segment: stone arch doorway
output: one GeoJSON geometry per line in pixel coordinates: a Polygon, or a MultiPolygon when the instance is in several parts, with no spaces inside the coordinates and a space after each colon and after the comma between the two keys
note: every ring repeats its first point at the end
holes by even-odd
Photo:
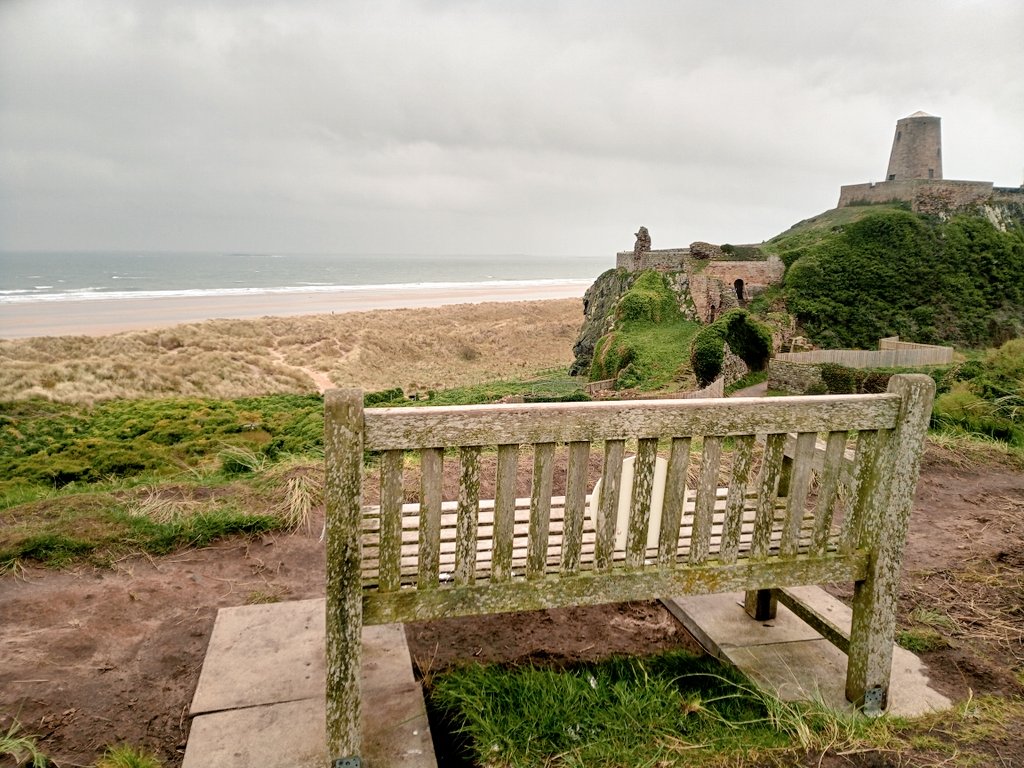
{"type": "Polygon", "coordinates": [[[745,306],[746,300],[744,290],[744,282],[741,278],[734,281],[734,289],[740,306],[745,306]]]}

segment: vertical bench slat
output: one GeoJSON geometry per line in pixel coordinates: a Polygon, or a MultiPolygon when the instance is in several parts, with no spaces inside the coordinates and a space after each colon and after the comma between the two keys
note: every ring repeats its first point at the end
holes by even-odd
{"type": "Polygon", "coordinates": [[[477,547],[477,524],[479,511],[480,459],[481,448],[472,446],[460,448],[460,483],[456,525],[456,557],[454,578],[456,585],[474,584],[477,547]]]}
{"type": "Polygon", "coordinates": [[[647,546],[648,532],[650,521],[650,506],[653,491],[658,439],[640,439],[634,463],[633,483],[627,531],[626,548],[626,562],[628,567],[635,568],[643,565],[647,546]]]}
{"type": "MultiPolygon", "coordinates": [[[[775,521],[775,512],[778,497],[784,486],[788,489],[790,471],[785,457],[786,433],[767,434],[758,483],[754,528],[751,540],[750,555],[754,560],[768,557],[775,521]]],[[[753,618],[760,621],[772,620],[776,614],[777,599],[771,589],[748,590],[744,597],[744,609],[753,618]]]]}
{"type": "Polygon", "coordinates": [[[816,447],[817,433],[809,432],[800,432],[797,437],[789,488],[786,516],[780,544],[780,555],[789,556],[798,553],[801,526],[803,521],[810,482],[813,471],[813,464],[816,447]]]}
{"type": "Polygon", "coordinates": [[[714,506],[717,493],[717,480],[722,448],[722,438],[718,436],[705,436],[703,440],[702,460],[696,498],[689,559],[691,564],[703,563],[707,559],[709,552],[714,506]]]}
{"type": "Polygon", "coordinates": [[[861,431],[858,436],[855,461],[850,492],[850,503],[848,513],[844,519],[840,535],[840,552],[848,553],[858,546],[863,511],[872,490],[868,481],[871,476],[880,446],[879,433],[875,431],[861,431]]]}
{"type": "Polygon", "coordinates": [[[602,482],[596,524],[595,555],[595,570],[602,571],[610,569],[613,562],[614,537],[618,506],[625,444],[624,440],[605,440],[602,482]]]}
{"type": "Polygon", "coordinates": [[[758,483],[757,502],[751,546],[751,558],[764,558],[769,551],[782,468],[786,434],[772,434],[767,436],[758,483]]]}
{"type": "Polygon", "coordinates": [[[829,432],[826,444],[820,489],[810,549],[811,554],[824,554],[826,550],[838,499],[845,458],[847,433],[840,431],[829,432]]]}
{"type": "Polygon", "coordinates": [[[518,464],[518,445],[498,445],[494,518],[494,530],[492,572],[491,577],[496,582],[509,581],[512,576],[513,537],[516,500],[516,480],[518,464]]]}
{"type": "Polygon", "coordinates": [[[396,591],[400,586],[400,561],[402,528],[403,474],[404,452],[400,450],[388,450],[383,453],[380,464],[380,484],[381,492],[379,546],[379,589],[383,592],[396,591]]]}
{"type": "Polygon", "coordinates": [[[568,463],[566,492],[564,514],[561,568],[563,572],[574,573],[579,570],[587,489],[587,475],[590,446],[589,442],[570,442],[568,446],[568,463]]]}
{"type": "Polygon", "coordinates": [[[423,448],[420,454],[421,468],[419,542],[417,589],[436,589],[439,581],[440,532],[441,524],[443,465],[443,448],[423,448]]]}
{"type": "Polygon", "coordinates": [[[751,435],[737,437],[727,498],[719,556],[721,562],[728,564],[736,561],[740,542],[743,517],[743,509],[750,470],[752,465],[755,437],[751,435]]]}
{"type": "Polygon", "coordinates": [[[533,579],[544,575],[546,566],[554,463],[554,443],[541,443],[534,446],[534,465],[530,512],[530,522],[528,536],[527,577],[533,579]]]}
{"type": "Polygon", "coordinates": [[[666,566],[675,562],[679,546],[680,528],[682,523],[688,475],[690,445],[691,439],[687,437],[677,437],[672,439],[666,478],[666,485],[659,542],[658,561],[659,566],[666,566]]]}

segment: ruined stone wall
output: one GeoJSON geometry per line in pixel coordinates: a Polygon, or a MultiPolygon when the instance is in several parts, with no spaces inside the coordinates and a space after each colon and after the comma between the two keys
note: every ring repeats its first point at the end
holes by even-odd
{"type": "Polygon", "coordinates": [[[785,267],[778,257],[770,256],[765,260],[732,261],[694,258],[688,248],[649,250],[641,254],[639,266],[635,265],[636,257],[633,251],[617,252],[616,267],[630,273],[648,269],[677,273],[676,285],[677,293],[682,297],[689,293],[693,306],[681,301],[681,309],[688,317],[710,323],[724,312],[740,306],[767,287],[781,282],[785,267]],[[743,280],[744,302],[739,301],[735,285],[737,280],[743,280]]]}
{"type": "Polygon", "coordinates": [[[729,386],[740,379],[748,373],[750,369],[742,359],[732,351],[728,343],[725,342],[723,352],[723,362],[720,377],[725,386],[729,386]]]}
{"type": "Polygon", "coordinates": [[[778,283],[782,280],[785,267],[782,261],[776,256],[770,256],[764,261],[708,261],[703,274],[719,279],[731,287],[737,279],[743,280],[744,285],[759,286],[766,286],[778,283]]]}
{"type": "MultiPolygon", "coordinates": [[[[684,268],[684,261],[689,253],[688,249],[663,249],[646,251],[642,254],[638,270],[655,269],[661,271],[676,271],[684,268]]],[[[638,269],[635,265],[635,256],[633,251],[617,252],[616,259],[616,267],[632,271],[638,269]]]]}
{"type": "Polygon", "coordinates": [[[902,201],[909,202],[914,212],[929,213],[941,212],[938,208],[950,210],[988,201],[993,195],[993,182],[911,179],[852,185],[843,185],[837,207],[847,207],[853,205],[902,201]]]}
{"type": "Polygon", "coordinates": [[[769,361],[767,385],[768,390],[782,391],[793,394],[803,394],[809,391],[817,391],[822,389],[825,385],[821,377],[821,365],[812,363],[801,363],[789,362],[774,358],[769,361]]]}

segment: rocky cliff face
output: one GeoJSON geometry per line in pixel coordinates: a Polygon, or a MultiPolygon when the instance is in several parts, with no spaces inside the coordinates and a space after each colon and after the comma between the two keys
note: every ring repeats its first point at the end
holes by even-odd
{"type": "Polygon", "coordinates": [[[615,305],[636,279],[638,273],[632,273],[622,269],[610,269],[602,274],[586,292],[583,300],[585,318],[578,338],[573,349],[575,360],[570,370],[570,375],[588,375],[590,370],[596,344],[600,338],[610,331],[613,323],[615,305]]]}

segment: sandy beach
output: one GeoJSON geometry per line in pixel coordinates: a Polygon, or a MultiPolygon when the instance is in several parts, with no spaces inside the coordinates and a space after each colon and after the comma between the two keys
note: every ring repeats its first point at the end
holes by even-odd
{"type": "Polygon", "coordinates": [[[540,285],[439,287],[359,290],[194,297],[178,297],[110,300],[102,299],[0,305],[0,338],[13,339],[49,336],[80,335],[100,336],[130,330],[156,329],[211,319],[243,319],[341,313],[400,308],[420,308],[469,303],[523,301],[582,297],[587,285],[578,281],[540,285]]]}

